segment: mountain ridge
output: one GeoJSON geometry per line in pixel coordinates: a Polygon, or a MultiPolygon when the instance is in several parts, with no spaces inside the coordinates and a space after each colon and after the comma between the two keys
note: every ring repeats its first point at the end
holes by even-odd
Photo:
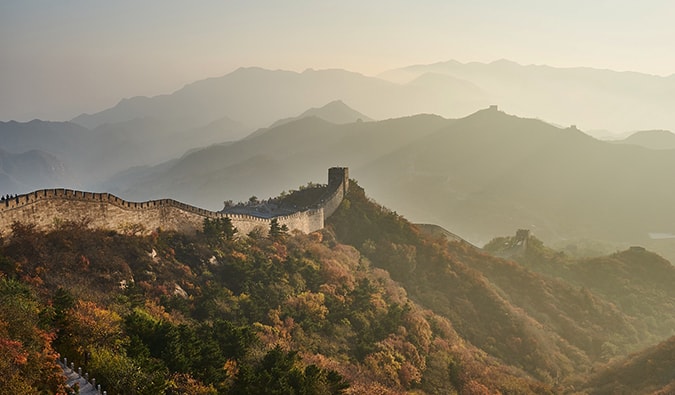
{"type": "Polygon", "coordinates": [[[321,107],[314,107],[307,110],[298,116],[279,120],[273,123],[269,128],[273,128],[282,124],[308,117],[313,116],[317,117],[329,122],[337,124],[353,123],[359,121],[371,121],[373,119],[353,109],[347,105],[341,100],[338,99],[330,102],[321,107]]]}
{"type": "Polygon", "coordinates": [[[318,179],[307,167],[324,168],[329,161],[344,163],[370,185],[371,192],[379,201],[404,213],[415,222],[433,222],[453,230],[475,244],[483,244],[497,235],[510,233],[513,229],[534,227],[546,242],[574,238],[584,238],[645,245],[671,257],[665,246],[649,239],[648,235],[655,232],[670,233],[668,199],[675,196],[675,190],[660,180],[666,177],[665,169],[675,166],[675,159],[665,151],[648,151],[636,146],[615,144],[591,138],[576,127],[560,128],[540,120],[509,115],[495,106],[459,119],[449,119],[428,115],[371,122],[336,125],[309,118],[267,130],[251,139],[192,153],[143,184],[118,184],[114,187],[135,198],[148,199],[144,193],[157,193],[188,201],[195,196],[175,187],[181,185],[203,192],[198,205],[210,208],[219,203],[218,196],[227,196],[227,185],[237,185],[242,194],[234,199],[247,199],[247,193],[262,193],[248,186],[256,179],[268,186],[262,196],[273,195],[289,187],[278,182],[278,174],[290,174],[295,184],[318,179]],[[644,191],[651,191],[647,203],[644,191]],[[632,223],[630,229],[619,224],[632,223]],[[639,213],[631,208],[640,207],[639,213]]]}
{"type": "Polygon", "coordinates": [[[71,179],[64,163],[54,156],[44,151],[33,149],[20,153],[12,153],[7,151],[0,147],[0,175],[2,175],[2,179],[0,179],[0,196],[4,196],[8,194],[14,194],[28,188],[34,188],[42,186],[57,186],[63,184],[73,184],[73,180],[71,179]]]}
{"type": "Polygon", "coordinates": [[[631,144],[641,146],[650,149],[662,150],[663,149],[675,149],[675,134],[667,130],[647,130],[643,131],[638,131],[633,133],[629,136],[622,140],[616,141],[616,143],[625,144],[631,144]]]}

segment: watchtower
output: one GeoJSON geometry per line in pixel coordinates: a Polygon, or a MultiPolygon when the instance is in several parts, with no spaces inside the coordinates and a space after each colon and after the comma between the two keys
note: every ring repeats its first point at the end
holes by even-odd
{"type": "Polygon", "coordinates": [[[521,240],[525,240],[529,239],[530,235],[530,230],[528,229],[518,229],[516,233],[516,239],[520,241],[521,240]]]}
{"type": "Polygon", "coordinates": [[[333,167],[329,168],[328,179],[328,186],[331,191],[339,187],[338,186],[342,185],[345,194],[348,190],[349,182],[349,172],[347,167],[333,167]]]}

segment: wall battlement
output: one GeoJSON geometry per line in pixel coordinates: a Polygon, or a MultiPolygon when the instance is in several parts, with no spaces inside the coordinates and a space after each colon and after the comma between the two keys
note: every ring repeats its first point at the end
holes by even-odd
{"type": "Polygon", "coordinates": [[[329,168],[328,196],[312,208],[285,215],[270,218],[263,218],[252,215],[216,212],[200,208],[171,199],[164,199],[141,202],[130,202],[108,193],[96,193],[65,189],[44,189],[21,195],[0,202],[0,235],[10,232],[12,223],[19,222],[35,224],[39,229],[48,229],[59,221],[77,221],[86,220],[91,227],[114,230],[120,230],[133,225],[140,225],[148,232],[158,228],[183,232],[195,232],[202,229],[204,219],[230,218],[240,234],[246,234],[258,227],[264,234],[268,231],[270,222],[274,218],[281,224],[285,224],[291,231],[295,230],[309,233],[323,228],[325,219],[332,215],[342,201],[348,189],[348,168],[329,168]]]}

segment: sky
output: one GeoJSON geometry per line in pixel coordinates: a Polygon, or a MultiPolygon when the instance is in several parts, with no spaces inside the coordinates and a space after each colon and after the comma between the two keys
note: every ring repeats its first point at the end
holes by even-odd
{"type": "Polygon", "coordinates": [[[82,113],[96,112],[115,105],[122,98],[170,93],[191,82],[210,77],[222,76],[240,67],[251,66],[299,71],[307,69],[342,68],[372,76],[393,68],[451,60],[488,62],[506,58],[522,64],[544,64],[561,67],[583,66],[668,76],[675,73],[675,26],[671,20],[675,12],[675,2],[667,0],[593,0],[512,0],[508,1],[486,0],[375,0],[371,1],[273,0],[248,1],[230,0],[135,0],[1,0],[0,5],[0,120],[68,120],[82,113]]]}

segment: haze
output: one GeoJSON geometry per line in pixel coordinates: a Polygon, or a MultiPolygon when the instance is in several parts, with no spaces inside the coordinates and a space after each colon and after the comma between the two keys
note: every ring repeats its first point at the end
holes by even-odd
{"type": "Polygon", "coordinates": [[[379,1],[359,2],[350,0],[337,2],[294,1],[283,5],[273,1],[203,1],[195,4],[178,1],[111,2],[67,1],[3,1],[0,8],[0,119],[24,121],[32,119],[68,120],[84,112],[93,113],[112,106],[122,98],[138,95],[151,96],[175,91],[187,83],[209,77],[221,76],[241,66],[254,66],[301,71],[307,68],[342,68],[370,75],[409,65],[449,60],[490,62],[504,57],[522,64],[544,64],[563,67],[580,66],[635,71],[666,76],[675,72],[675,54],[670,49],[675,37],[670,18],[675,10],[675,4],[667,1],[582,1],[548,2],[525,0],[507,2],[495,1],[379,1]]]}

